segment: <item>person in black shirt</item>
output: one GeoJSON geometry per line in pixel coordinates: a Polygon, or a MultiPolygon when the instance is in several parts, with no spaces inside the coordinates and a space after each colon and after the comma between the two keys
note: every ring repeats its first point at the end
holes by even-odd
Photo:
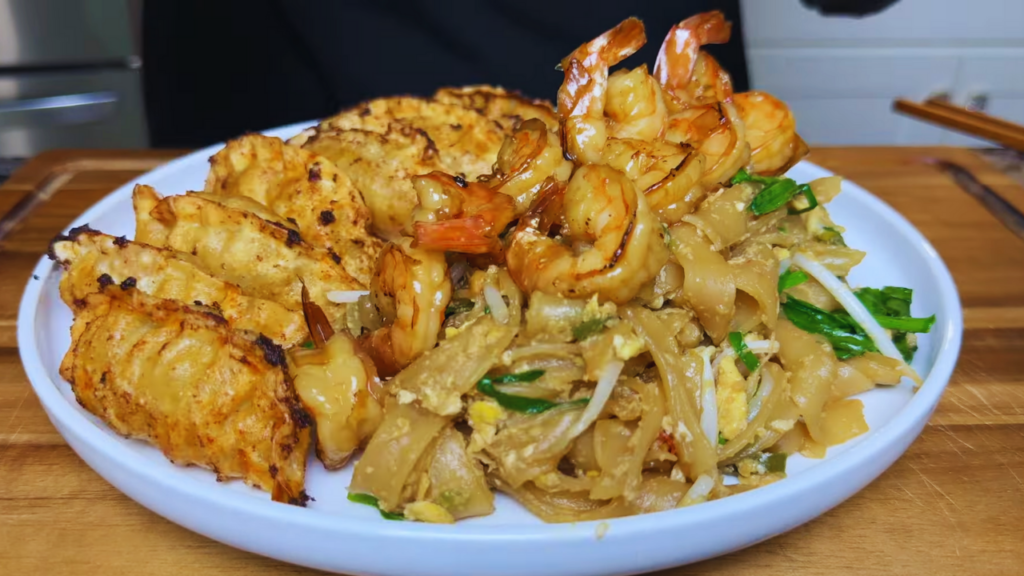
{"type": "Polygon", "coordinates": [[[694,14],[713,9],[721,9],[734,24],[731,42],[706,48],[730,72],[737,92],[748,89],[738,0],[695,0],[671,2],[660,0],[561,2],[554,0],[341,0],[177,0],[143,4],[143,51],[145,95],[152,145],[159,147],[196,147],[284,124],[321,118],[370,98],[400,94],[429,95],[442,86],[492,84],[553,101],[564,76],[554,66],[573,49],[633,15],[645,22],[649,43],[622,65],[633,68],[645,62],[652,68],[660,44],[671,26],[694,14]]]}

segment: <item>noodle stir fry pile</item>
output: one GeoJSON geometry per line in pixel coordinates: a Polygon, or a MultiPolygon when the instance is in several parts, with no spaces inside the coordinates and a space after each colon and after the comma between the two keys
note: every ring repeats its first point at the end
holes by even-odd
{"type": "MultiPolygon", "coordinates": [[[[176,462],[203,465],[271,491],[277,500],[305,503],[301,457],[312,446],[327,469],[343,468],[358,451],[348,499],[377,506],[386,518],[445,523],[494,512],[494,489],[509,495],[546,522],[584,521],[666,510],[733,495],[784,478],[787,454],[823,457],[826,449],[868,431],[858,393],[918,376],[909,366],[917,339],[935,320],[911,316],[912,290],[896,287],[852,289],[844,279],[866,254],[849,246],[824,206],[841,191],[838,176],[800,183],[782,175],[808,152],[787,106],[764,92],[733,93],[729,76],[701,46],[729,41],[730,26],[718,11],[694,16],[672,27],[653,66],[610,70],[647,42],[642,22],[630,18],[563,58],[557,109],[488,86],[443,90],[430,99],[379,99],[328,119],[285,144],[247,135],[216,156],[205,193],[163,198],[142,186],[136,193],[137,234],[134,242],[83,232],[55,243],[53,253],[68,271],[61,292],[76,311],[75,342],[61,369],[82,403],[121,433],[153,440],[176,462]],[[230,395],[247,401],[119,405],[102,392],[113,385],[139,398],[157,397],[156,385],[130,374],[145,355],[86,354],[91,341],[144,329],[142,321],[106,320],[116,314],[154,324],[191,321],[191,341],[214,341],[230,350],[205,364],[220,369],[230,395]],[[218,441],[231,427],[224,419],[244,405],[256,413],[238,421],[272,432],[218,441]],[[204,297],[143,278],[168,276],[170,268],[209,287],[204,297]],[[206,429],[212,438],[192,446],[182,430],[206,429]],[[225,249],[243,231],[250,253],[225,249]],[[243,395],[233,374],[250,374],[243,395]],[[241,466],[231,448],[249,454],[241,466]],[[211,240],[221,225],[231,234],[211,240]]],[[[167,368],[163,349],[148,360],[163,390],[201,385],[167,368]]]]}

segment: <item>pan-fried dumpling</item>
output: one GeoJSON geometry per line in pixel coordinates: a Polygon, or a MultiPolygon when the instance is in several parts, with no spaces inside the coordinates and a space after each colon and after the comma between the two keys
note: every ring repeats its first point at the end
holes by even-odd
{"type": "Polygon", "coordinates": [[[110,284],[133,286],[148,294],[189,304],[212,306],[220,312],[232,328],[246,330],[261,334],[284,346],[300,344],[308,338],[308,330],[301,312],[288,309],[278,303],[244,295],[238,287],[205,273],[173,251],[114,237],[87,229],[76,229],[72,235],[59,237],[51,244],[49,255],[65,269],[60,285],[61,298],[69,306],[110,284]]]}
{"type": "MultiPolygon", "coordinates": [[[[305,240],[318,247],[330,249],[340,256],[346,271],[368,287],[382,242],[370,233],[370,212],[361,195],[347,175],[339,171],[330,160],[294,146],[289,146],[277,138],[251,134],[228,142],[226,147],[210,158],[211,167],[204,191],[224,198],[246,197],[266,206],[273,213],[294,224],[305,240]]],[[[255,210],[249,209],[265,219],[271,220],[255,210]]]]}
{"type": "Polygon", "coordinates": [[[111,285],[76,302],[71,346],[60,367],[61,376],[70,383],[79,403],[122,435],[146,440],[158,446],[171,461],[180,465],[195,465],[213,469],[221,479],[241,478],[249,485],[271,492],[274,501],[303,504],[307,499],[303,486],[312,422],[300,405],[286,371],[284,351],[265,337],[254,338],[233,329],[213,309],[190,306],[149,296],[138,290],[111,285]]]}
{"type": "Polygon", "coordinates": [[[312,300],[323,308],[333,326],[339,330],[345,327],[345,306],[327,300],[328,291],[362,290],[362,285],[348,274],[340,264],[340,257],[313,247],[304,241],[298,232],[266,221],[249,212],[231,208],[194,195],[172,196],[162,199],[148,186],[138,185],[133,196],[137,221],[136,241],[172,249],[185,254],[187,260],[208,274],[238,285],[245,294],[279,303],[292,310],[302,310],[301,290],[304,283],[312,300]]]}

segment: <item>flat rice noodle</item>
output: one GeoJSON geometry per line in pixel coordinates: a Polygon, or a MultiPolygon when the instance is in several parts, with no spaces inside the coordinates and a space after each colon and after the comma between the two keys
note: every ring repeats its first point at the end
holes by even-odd
{"type": "Polygon", "coordinates": [[[654,309],[659,309],[663,307],[666,301],[671,301],[677,298],[681,297],[684,279],[683,269],[679,264],[673,261],[668,261],[653,280],[641,288],[636,297],[644,306],[654,309]]]}
{"type": "MultiPolygon", "coordinates": [[[[531,392],[527,390],[526,395],[533,395],[546,398],[551,393],[563,393],[568,392],[576,381],[584,379],[585,373],[585,364],[581,356],[577,355],[573,356],[536,356],[524,358],[509,364],[505,370],[509,373],[518,373],[535,370],[543,370],[545,375],[521,388],[536,389],[531,392]]],[[[501,388],[511,394],[515,387],[509,386],[501,388]]]]}
{"type": "Polygon", "coordinates": [[[429,469],[429,490],[426,498],[444,508],[457,520],[468,517],[488,515],[494,511],[494,496],[490,489],[480,463],[468,455],[464,436],[449,425],[439,436],[429,469]]]}
{"type": "Polygon", "coordinates": [[[797,426],[802,429],[803,437],[803,443],[799,450],[800,454],[808,458],[821,459],[825,457],[827,452],[827,448],[825,444],[815,441],[811,436],[804,423],[798,421],[797,426]]]}
{"type": "Polygon", "coordinates": [[[818,307],[829,312],[841,309],[843,308],[839,303],[826,288],[813,278],[809,278],[807,281],[787,290],[787,294],[818,307]]]}
{"type": "Polygon", "coordinates": [[[754,194],[752,187],[746,184],[740,184],[723,190],[705,200],[694,214],[685,216],[680,220],[694,225],[713,240],[713,249],[717,251],[732,246],[746,237],[753,215],[747,208],[754,194]]]}
{"type": "Polygon", "coordinates": [[[667,307],[660,310],[654,311],[655,316],[663,325],[669,335],[674,337],[681,350],[686,350],[697,346],[704,337],[704,330],[694,312],[688,309],[671,307],[667,307]]]}
{"type": "Polygon", "coordinates": [[[799,452],[804,445],[805,439],[808,435],[805,427],[802,422],[797,422],[794,427],[784,434],[770,447],[769,451],[773,453],[795,454],[799,452]]]}
{"type": "Polygon", "coordinates": [[[818,459],[823,458],[826,454],[826,445],[817,442],[811,438],[806,426],[803,422],[797,422],[792,429],[781,437],[775,444],[771,446],[770,451],[774,453],[796,454],[798,453],[806,457],[818,459]]]}
{"type": "Polygon", "coordinates": [[[601,333],[588,338],[579,344],[586,367],[585,379],[589,381],[597,381],[604,370],[610,363],[619,360],[614,344],[616,337],[629,341],[635,338],[632,327],[628,322],[618,322],[605,328],[601,333]]]}
{"type": "Polygon", "coordinates": [[[829,176],[813,180],[807,184],[809,184],[815,197],[820,205],[825,205],[832,201],[841,191],[842,176],[829,176]]]}
{"type": "Polygon", "coordinates": [[[568,492],[585,493],[590,491],[594,484],[595,478],[587,475],[580,477],[570,476],[556,471],[543,474],[533,479],[532,484],[536,487],[547,492],[568,492]]]}
{"type": "Polygon", "coordinates": [[[593,471],[598,472],[600,468],[596,455],[594,427],[590,427],[576,438],[566,456],[571,464],[579,471],[584,473],[593,471]]]}
{"type": "Polygon", "coordinates": [[[761,306],[754,298],[743,292],[737,292],[737,296],[735,302],[735,311],[730,323],[729,332],[737,331],[742,333],[746,333],[752,331],[756,327],[762,324],[761,306]]]}
{"type": "Polygon", "coordinates": [[[836,379],[833,383],[830,395],[830,400],[840,400],[872,389],[876,386],[874,382],[856,369],[847,362],[840,362],[836,374],[836,379]]]}
{"type": "Polygon", "coordinates": [[[731,318],[735,309],[736,288],[730,267],[723,257],[713,249],[705,237],[694,226],[687,224],[680,224],[669,229],[672,239],[671,248],[677,259],[684,269],[685,278],[684,282],[683,297],[686,302],[695,312],[708,334],[717,345],[728,335],[731,318]]]}
{"type": "Polygon", "coordinates": [[[866,254],[862,251],[842,246],[836,246],[813,242],[802,246],[801,251],[822,265],[830,272],[840,277],[848,276],[850,271],[862,261],[866,254]]]}
{"type": "MultiPolygon", "coordinates": [[[[525,313],[526,324],[523,334],[531,339],[564,342],[571,342],[574,338],[571,330],[585,320],[588,300],[571,299],[550,295],[537,291],[530,294],[529,307],[525,313]]],[[[615,309],[614,304],[607,303],[598,308],[598,315],[602,317],[609,317],[614,315],[615,309]]]]}
{"type": "Polygon", "coordinates": [[[508,325],[500,324],[490,317],[486,316],[468,326],[458,334],[441,342],[438,346],[419,357],[390,381],[389,386],[393,392],[407,391],[419,398],[425,408],[443,416],[453,416],[462,410],[462,396],[473,389],[478,381],[498,362],[501,354],[514,338],[516,330],[508,325]]]}
{"type": "Polygon", "coordinates": [[[371,494],[377,498],[381,509],[389,511],[398,511],[403,502],[403,489],[413,473],[422,456],[441,431],[448,423],[448,419],[412,404],[401,404],[394,398],[387,398],[384,420],[370,440],[362,456],[355,466],[349,492],[371,494]]]}
{"type": "Polygon", "coordinates": [[[592,500],[588,497],[586,492],[548,492],[530,484],[514,488],[499,477],[492,477],[491,482],[498,489],[512,497],[535,516],[546,522],[554,523],[575,522],[586,522],[592,520],[604,520],[610,518],[619,518],[630,514],[630,506],[621,498],[610,501],[592,500]]]}
{"type": "Polygon", "coordinates": [[[785,369],[791,374],[791,395],[813,438],[817,441],[822,442],[824,431],[822,427],[822,411],[831,394],[832,384],[836,379],[839,366],[831,346],[824,338],[801,330],[787,320],[779,320],[775,336],[780,345],[779,356],[785,369]]]}
{"type": "Polygon", "coordinates": [[[845,399],[831,402],[825,406],[821,426],[822,430],[821,437],[815,439],[827,446],[834,446],[843,443],[868,431],[868,427],[863,414],[863,402],[858,399],[845,399]]]}
{"type": "Polygon", "coordinates": [[[779,306],[778,287],[779,267],[778,262],[768,247],[763,245],[757,248],[751,247],[743,257],[733,259],[728,262],[737,291],[737,307],[741,294],[746,294],[753,298],[758,304],[759,319],[770,329],[774,329],[777,320],[779,306]]]}
{"type": "Polygon", "coordinates": [[[626,385],[619,385],[614,388],[599,418],[605,418],[614,417],[621,421],[634,421],[640,419],[644,409],[641,395],[633,388],[646,385],[635,378],[631,378],[626,385]]]}
{"type": "Polygon", "coordinates": [[[636,495],[642,479],[642,470],[646,454],[660,434],[662,422],[665,413],[659,385],[636,383],[640,390],[643,416],[636,426],[623,423],[619,420],[601,420],[595,423],[594,443],[596,457],[601,469],[601,474],[589,496],[594,499],[610,499],[620,496],[624,496],[629,499],[636,495]]]}
{"type": "Polygon", "coordinates": [[[660,474],[645,474],[638,491],[634,496],[628,499],[632,514],[641,514],[664,511],[676,508],[691,485],[687,483],[681,482],[660,474]]]}
{"type": "Polygon", "coordinates": [[[875,384],[890,385],[897,385],[905,374],[902,361],[888,357],[876,352],[869,352],[863,355],[845,360],[844,364],[853,368],[875,384]]]}
{"type": "Polygon", "coordinates": [[[565,405],[536,415],[520,414],[508,418],[492,442],[484,448],[488,454],[498,465],[497,473],[511,486],[516,488],[543,474],[556,472],[559,462],[570,450],[574,437],[570,434],[573,426],[583,413],[583,405],[565,405]]]}
{"type": "Polygon", "coordinates": [[[662,426],[669,429],[680,458],[679,464],[688,478],[696,478],[699,474],[714,472],[717,462],[717,454],[713,444],[704,434],[701,428],[697,401],[703,369],[703,361],[697,354],[688,354],[684,357],[678,348],[675,341],[666,331],[653,312],[640,307],[632,306],[623,309],[623,317],[632,323],[637,334],[644,339],[661,375],[661,386],[667,413],[662,426]]]}

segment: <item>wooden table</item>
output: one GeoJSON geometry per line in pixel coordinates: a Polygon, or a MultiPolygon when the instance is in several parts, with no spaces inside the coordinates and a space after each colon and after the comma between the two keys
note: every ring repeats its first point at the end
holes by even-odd
{"type": "MultiPolygon", "coordinates": [[[[826,515],[785,535],[737,553],[663,574],[865,574],[1024,574],[1024,244],[942,174],[911,160],[926,154],[961,163],[1018,207],[1024,207],[1024,190],[971,152],[957,149],[842,148],[816,150],[810,159],[867,187],[908,217],[934,244],[951,269],[962,295],[967,328],[957,371],[933,419],[905,456],[868,488],[826,515]]],[[[304,574],[312,572],[229,548],[171,524],[128,499],[95,474],[70,449],[48,421],[20,366],[15,338],[16,312],[23,286],[49,240],[91,204],[144,169],[177,154],[161,152],[62,152],[47,153],[29,162],[0,189],[0,215],[8,211],[47,178],[55,190],[52,199],[35,207],[0,245],[0,497],[0,574],[21,575],[116,574],[304,574]],[[55,170],[64,176],[53,186],[55,170]]]]}

